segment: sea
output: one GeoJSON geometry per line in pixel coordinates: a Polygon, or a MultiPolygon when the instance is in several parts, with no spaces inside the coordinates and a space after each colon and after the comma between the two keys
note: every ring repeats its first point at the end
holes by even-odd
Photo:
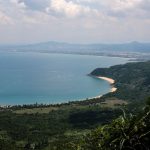
{"type": "Polygon", "coordinates": [[[108,67],[119,64],[124,64],[130,60],[126,58],[112,57],[101,56],[83,55],[63,54],[59,54],[28,52],[0,52],[0,105],[12,105],[35,104],[35,103],[42,104],[48,104],[65,103],[70,101],[74,101],[81,100],[105,94],[109,92],[111,87],[109,83],[103,80],[90,77],[88,74],[96,68],[101,68],[108,67]]]}

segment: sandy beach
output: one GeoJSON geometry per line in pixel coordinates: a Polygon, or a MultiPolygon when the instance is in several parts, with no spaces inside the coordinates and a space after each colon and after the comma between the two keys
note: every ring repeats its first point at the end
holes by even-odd
{"type": "Polygon", "coordinates": [[[112,85],[116,82],[114,81],[116,80],[111,79],[111,78],[99,76],[94,76],[97,78],[104,80],[108,82],[113,86],[112,87],[110,91],[110,92],[114,92],[118,89],[112,85]]]}
{"type": "Polygon", "coordinates": [[[98,78],[105,80],[111,84],[114,84],[115,82],[116,81],[112,79],[107,77],[95,76],[98,78]]]}
{"type": "Polygon", "coordinates": [[[118,88],[112,87],[110,91],[110,92],[114,92],[118,90],[116,89],[118,88]]]}

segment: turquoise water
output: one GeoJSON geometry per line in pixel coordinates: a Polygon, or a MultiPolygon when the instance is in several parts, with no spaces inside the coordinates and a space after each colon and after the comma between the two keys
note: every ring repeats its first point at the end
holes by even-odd
{"type": "Polygon", "coordinates": [[[110,85],[105,81],[87,76],[92,70],[98,67],[108,67],[112,65],[125,63],[129,59],[121,58],[104,57],[96,56],[78,55],[56,54],[32,53],[0,53],[0,105],[4,105],[11,104],[9,105],[20,104],[25,104],[42,103],[46,104],[53,103],[59,103],[88,98],[107,93],[110,89],[110,85]]]}

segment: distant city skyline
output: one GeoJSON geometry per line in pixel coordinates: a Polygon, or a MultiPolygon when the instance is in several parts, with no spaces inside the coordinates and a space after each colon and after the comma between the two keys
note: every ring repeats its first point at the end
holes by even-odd
{"type": "Polygon", "coordinates": [[[0,44],[18,44],[35,43],[49,41],[53,41],[73,43],[122,43],[134,41],[145,42],[150,42],[150,0],[102,0],[104,1],[96,0],[0,0],[0,44]]]}

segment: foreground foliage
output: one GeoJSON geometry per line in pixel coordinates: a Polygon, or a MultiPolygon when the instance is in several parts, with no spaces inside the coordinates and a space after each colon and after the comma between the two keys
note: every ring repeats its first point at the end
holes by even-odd
{"type": "Polygon", "coordinates": [[[146,106],[142,112],[135,116],[131,115],[131,113],[128,117],[124,112],[124,115],[115,120],[113,120],[111,124],[100,127],[93,131],[88,135],[85,138],[84,143],[85,144],[81,145],[81,149],[88,150],[136,150],[146,150],[150,149],[150,144],[149,146],[150,140],[150,98],[146,106]]]}
{"type": "MultiPolygon", "coordinates": [[[[4,131],[0,130],[0,150],[34,150],[32,149],[40,150],[120,150],[149,150],[150,148],[150,98],[149,99],[146,105],[138,114],[134,115],[130,114],[126,114],[122,108],[122,115],[116,119],[114,119],[109,123],[103,125],[99,125],[96,129],[89,130],[84,130],[84,126],[89,129],[89,127],[85,126],[94,120],[90,118],[92,117],[89,117],[90,121],[85,124],[84,123],[76,124],[82,121],[78,118],[81,114],[81,118],[83,117],[82,114],[86,115],[87,112],[82,110],[78,111],[70,112],[74,114],[72,117],[77,119],[75,124],[71,127],[71,123],[69,124],[63,115],[64,119],[61,121],[63,112],[56,111],[55,116],[51,114],[45,114],[41,116],[40,114],[28,115],[25,114],[22,119],[19,118],[13,114],[8,119],[12,120],[3,126],[4,131]],[[49,125],[48,120],[49,120],[51,115],[56,119],[57,116],[58,124],[54,119],[49,125]],[[16,122],[14,123],[12,116],[15,118],[16,122]]],[[[99,112],[95,110],[94,115],[98,114],[99,112]]],[[[92,110],[87,114],[91,115],[89,114],[94,111],[92,110]]],[[[109,117],[110,114],[105,112],[109,117]]],[[[0,127],[2,128],[2,123],[0,127]]],[[[85,122],[88,120],[84,120],[85,122]]]]}
{"type": "Polygon", "coordinates": [[[68,106],[64,106],[56,110],[53,110],[48,113],[42,112],[44,113],[32,113],[34,114],[28,113],[14,113],[17,111],[9,109],[10,110],[3,110],[0,114],[0,150],[26,150],[35,149],[44,150],[42,149],[51,150],[56,149],[61,150],[62,147],[66,146],[66,144],[73,140],[74,145],[79,142],[83,135],[87,133],[92,129],[96,128],[101,124],[107,123],[114,119],[122,113],[119,109],[104,109],[99,106],[88,106],[82,107],[78,106],[74,107],[68,106]]]}
{"type": "Polygon", "coordinates": [[[146,105],[137,115],[127,114],[122,110],[123,111],[123,115],[118,118],[114,120],[109,124],[103,125],[93,130],[89,133],[85,134],[67,137],[64,136],[59,139],[52,144],[54,145],[49,146],[49,150],[149,150],[150,148],[150,144],[149,146],[150,140],[150,98],[146,105]]]}

